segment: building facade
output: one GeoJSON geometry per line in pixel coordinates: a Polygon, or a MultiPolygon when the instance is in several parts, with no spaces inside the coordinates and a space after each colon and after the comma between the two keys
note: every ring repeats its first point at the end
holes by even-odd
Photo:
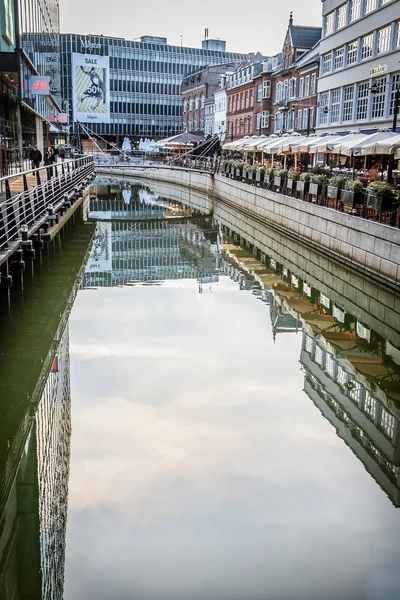
{"type": "Polygon", "coordinates": [[[319,64],[319,54],[318,45],[321,35],[321,28],[313,27],[296,26],[293,22],[293,17],[291,13],[283,47],[283,58],[281,68],[274,73],[274,102],[273,109],[274,115],[275,133],[279,134],[296,131],[309,133],[314,130],[317,104],[317,83],[319,64]]]}
{"type": "Polygon", "coordinates": [[[255,68],[254,85],[255,90],[254,93],[255,100],[254,117],[254,132],[258,135],[268,135],[272,134],[274,130],[273,117],[273,84],[274,82],[273,75],[276,70],[280,68],[282,58],[282,54],[280,53],[274,57],[266,59],[255,68]]]}
{"type": "Polygon", "coordinates": [[[229,69],[234,71],[239,64],[234,62],[225,64],[213,66],[209,66],[190,75],[183,80],[182,85],[182,129],[202,135],[205,133],[205,102],[213,98],[214,93],[218,90],[221,76],[229,69]]]}
{"type": "Polygon", "coordinates": [[[59,116],[62,112],[61,99],[59,38],[59,0],[18,0],[14,2],[3,0],[0,4],[1,12],[0,27],[1,31],[0,54],[0,170],[4,175],[21,166],[29,157],[29,149],[35,142],[42,151],[44,144],[49,141],[50,125],[59,130],[59,116]]]}
{"type": "Polygon", "coordinates": [[[215,107],[215,100],[214,95],[210,98],[206,99],[205,104],[205,111],[204,130],[204,134],[207,138],[207,136],[212,136],[214,132],[215,107]]]}
{"type": "Polygon", "coordinates": [[[255,111],[255,100],[254,77],[265,57],[258,53],[242,63],[236,71],[228,76],[227,81],[227,125],[226,134],[227,140],[231,141],[242,138],[247,135],[252,135],[256,132],[255,111]]]}
{"type": "Polygon", "coordinates": [[[214,128],[213,133],[219,135],[222,143],[226,140],[227,114],[227,94],[226,90],[227,74],[223,74],[220,79],[220,83],[218,89],[214,93],[214,128]]]}
{"type": "Polygon", "coordinates": [[[347,0],[323,0],[323,35],[320,47],[321,58],[320,77],[318,84],[319,104],[317,129],[322,132],[329,131],[347,132],[356,129],[367,132],[374,132],[383,127],[392,128],[397,88],[400,84],[399,74],[400,48],[400,0],[347,0]]]}
{"type": "Polygon", "coordinates": [[[61,34],[62,91],[71,108],[72,133],[80,134],[84,131],[78,121],[95,134],[105,137],[109,141],[119,143],[126,136],[162,138],[176,134],[182,131],[181,96],[181,85],[184,77],[208,65],[215,65],[242,59],[243,55],[206,48],[191,48],[169,45],[166,39],[144,36],[138,41],[131,41],[120,38],[88,35],[61,34]],[[91,92],[91,83],[95,80],[95,93],[91,92]]]}

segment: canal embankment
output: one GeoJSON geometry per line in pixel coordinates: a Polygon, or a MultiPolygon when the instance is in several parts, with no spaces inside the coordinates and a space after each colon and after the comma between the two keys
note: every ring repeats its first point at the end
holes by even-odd
{"type": "Polygon", "coordinates": [[[394,288],[400,289],[400,231],[388,225],[360,218],[328,208],[227,178],[218,174],[178,168],[154,167],[136,169],[101,167],[98,172],[111,175],[139,177],[148,181],[157,181],[181,186],[190,191],[195,191],[207,194],[211,199],[217,200],[229,207],[239,210],[243,216],[255,219],[261,226],[265,225],[308,246],[324,255],[394,288]]]}

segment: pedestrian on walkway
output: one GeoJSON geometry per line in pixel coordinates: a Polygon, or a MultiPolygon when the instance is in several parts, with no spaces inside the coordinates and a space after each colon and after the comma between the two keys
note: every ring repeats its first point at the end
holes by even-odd
{"type": "Polygon", "coordinates": [[[42,154],[38,148],[35,144],[30,154],[30,158],[32,162],[32,169],[39,168],[42,160],[42,154]]]}
{"type": "Polygon", "coordinates": [[[61,145],[59,152],[60,158],[62,162],[64,161],[65,157],[65,150],[63,145],[61,145]]]}
{"type": "Polygon", "coordinates": [[[54,162],[54,154],[53,149],[49,145],[45,154],[44,165],[49,168],[47,168],[48,174],[48,178],[51,178],[53,175],[53,170],[52,166],[54,162]]]}
{"type": "Polygon", "coordinates": [[[56,144],[54,147],[53,154],[54,158],[53,162],[56,163],[58,162],[59,150],[59,148],[56,144]]]}

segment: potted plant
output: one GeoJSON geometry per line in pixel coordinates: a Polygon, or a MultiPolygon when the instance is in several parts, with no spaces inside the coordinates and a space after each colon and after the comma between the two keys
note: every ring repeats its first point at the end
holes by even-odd
{"type": "Polygon", "coordinates": [[[245,177],[247,181],[247,182],[252,184],[254,180],[255,170],[256,172],[256,167],[254,167],[251,165],[246,165],[244,169],[245,173],[245,177]]]}
{"type": "Polygon", "coordinates": [[[386,181],[373,181],[367,185],[367,216],[372,216],[377,217],[381,211],[389,210],[392,202],[391,193],[393,188],[386,181]]]}
{"type": "Polygon", "coordinates": [[[346,179],[341,176],[333,176],[328,180],[327,189],[327,196],[329,199],[338,200],[340,195],[340,191],[345,187],[346,179]]]}
{"type": "Polygon", "coordinates": [[[300,174],[299,179],[296,184],[296,193],[300,195],[301,199],[304,199],[306,194],[308,193],[309,188],[309,184],[311,177],[311,173],[307,172],[304,172],[300,174]]]}
{"type": "Polygon", "coordinates": [[[322,174],[313,174],[311,178],[311,179],[309,187],[309,195],[314,197],[316,198],[321,195],[323,186],[326,185],[327,179],[326,175],[322,174]]]}
{"type": "Polygon", "coordinates": [[[363,182],[359,179],[350,180],[346,180],[344,189],[342,189],[341,194],[342,210],[347,213],[351,214],[358,213],[358,210],[355,208],[357,205],[362,206],[364,199],[363,195],[364,187],[363,182]]]}
{"type": "Polygon", "coordinates": [[[279,169],[275,171],[274,176],[274,187],[276,191],[280,192],[282,188],[284,182],[288,177],[288,171],[284,169],[279,169]]]}
{"type": "Polygon", "coordinates": [[[256,168],[256,184],[257,186],[257,182],[260,186],[263,184],[265,176],[266,169],[262,166],[256,168]]]}
{"type": "Polygon", "coordinates": [[[296,188],[296,183],[298,180],[300,176],[300,172],[297,170],[293,168],[289,170],[286,184],[286,188],[287,192],[291,191],[290,192],[292,196],[295,192],[296,188]]]}

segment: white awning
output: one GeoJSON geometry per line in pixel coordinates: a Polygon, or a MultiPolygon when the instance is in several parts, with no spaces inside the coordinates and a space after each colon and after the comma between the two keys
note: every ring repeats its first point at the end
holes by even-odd
{"type": "Polygon", "coordinates": [[[359,134],[350,134],[342,137],[342,138],[337,144],[333,144],[332,151],[333,154],[338,154],[347,156],[351,156],[353,147],[364,140],[369,138],[370,135],[358,133],[359,134]]]}
{"type": "Polygon", "coordinates": [[[400,134],[393,132],[377,132],[354,146],[352,149],[353,155],[372,155],[391,154],[400,148],[400,134]]]}
{"type": "Polygon", "coordinates": [[[324,153],[331,152],[331,149],[335,143],[339,143],[344,136],[336,135],[328,135],[318,142],[314,144],[309,147],[309,153],[315,154],[316,153],[324,153]]]}
{"type": "Polygon", "coordinates": [[[314,145],[324,139],[327,136],[318,136],[314,134],[311,135],[296,143],[293,143],[292,148],[293,152],[300,153],[308,153],[311,145],[314,145]]]}

